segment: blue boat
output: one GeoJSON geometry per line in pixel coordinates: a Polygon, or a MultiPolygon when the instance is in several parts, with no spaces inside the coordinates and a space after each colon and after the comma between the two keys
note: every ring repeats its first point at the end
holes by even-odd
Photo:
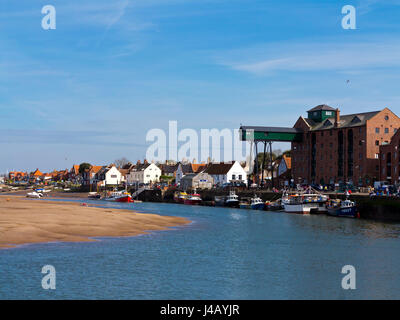
{"type": "Polygon", "coordinates": [[[327,213],[332,216],[343,217],[356,218],[360,217],[357,208],[356,203],[347,199],[343,201],[337,200],[332,200],[331,202],[327,207],[327,213]]]}
{"type": "Polygon", "coordinates": [[[262,199],[256,196],[255,196],[251,199],[251,203],[250,205],[251,209],[256,210],[264,210],[265,204],[262,200],[262,199]]]}

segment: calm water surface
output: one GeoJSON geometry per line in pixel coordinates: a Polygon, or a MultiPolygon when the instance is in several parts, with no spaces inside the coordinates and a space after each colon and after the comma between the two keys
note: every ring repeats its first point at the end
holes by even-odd
{"type": "Polygon", "coordinates": [[[142,212],[186,217],[193,221],[190,225],[136,237],[122,238],[108,238],[92,243],[54,243],[29,245],[13,249],[0,250],[0,298],[5,299],[324,299],[379,299],[400,298],[400,224],[394,224],[320,216],[306,216],[281,213],[222,208],[196,207],[172,204],[141,203],[129,204],[111,204],[98,201],[94,203],[117,208],[134,208],[142,212]],[[53,265],[57,272],[57,289],[52,291],[43,290],[41,286],[41,267],[47,264],[53,265]],[[349,264],[357,269],[357,290],[345,290],[341,289],[342,267],[349,264]]]}

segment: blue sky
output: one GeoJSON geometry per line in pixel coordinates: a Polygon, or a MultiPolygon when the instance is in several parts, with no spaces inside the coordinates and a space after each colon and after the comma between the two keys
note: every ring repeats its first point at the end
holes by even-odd
{"type": "Polygon", "coordinates": [[[0,5],[0,149],[0,172],[13,169],[32,170],[38,167],[45,171],[70,167],[85,161],[95,164],[107,164],[120,157],[136,160],[144,157],[148,144],[145,140],[147,130],[154,128],[168,129],[168,120],[178,120],[178,129],[223,128],[237,129],[240,125],[292,126],[299,116],[313,106],[324,103],[340,108],[343,114],[376,110],[388,107],[400,116],[400,37],[400,0],[375,1],[283,0],[278,1],[254,0],[47,0],[3,0],[0,5]],[[57,11],[57,29],[44,31],[41,27],[42,6],[52,4],[57,11]],[[357,8],[357,30],[345,30],[341,27],[342,7],[349,4],[357,8]]]}

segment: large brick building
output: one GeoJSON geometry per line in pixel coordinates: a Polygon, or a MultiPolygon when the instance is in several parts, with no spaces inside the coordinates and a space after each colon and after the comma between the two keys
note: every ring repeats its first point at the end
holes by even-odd
{"type": "Polygon", "coordinates": [[[387,108],[379,111],[345,115],[341,115],[339,110],[326,105],[320,105],[308,111],[308,118],[300,117],[294,125],[302,134],[302,141],[292,142],[292,173],[295,183],[319,183],[323,184],[344,183],[350,183],[361,186],[370,185],[381,178],[381,166],[379,157],[380,151],[380,146],[388,144],[400,125],[400,118],[387,108]]]}
{"type": "Polygon", "coordinates": [[[399,156],[400,148],[400,129],[393,136],[389,144],[385,144],[380,147],[380,181],[386,181],[390,184],[399,185],[400,183],[400,172],[399,174],[400,166],[399,156]]]}

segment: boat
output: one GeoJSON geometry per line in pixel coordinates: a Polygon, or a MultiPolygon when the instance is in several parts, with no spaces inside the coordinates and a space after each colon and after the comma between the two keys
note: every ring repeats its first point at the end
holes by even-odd
{"type": "Polygon", "coordinates": [[[225,202],[225,206],[230,207],[239,207],[239,201],[238,197],[235,193],[234,191],[230,191],[229,195],[226,197],[225,202]]]}
{"type": "Polygon", "coordinates": [[[250,203],[251,209],[256,210],[264,210],[265,204],[261,198],[255,195],[251,200],[251,205],[250,203]]]}
{"type": "Polygon", "coordinates": [[[112,194],[104,198],[102,199],[106,201],[121,202],[134,202],[134,201],[129,193],[121,191],[115,191],[111,193],[112,194]]]}
{"type": "Polygon", "coordinates": [[[327,207],[327,211],[328,215],[340,217],[359,218],[359,213],[357,209],[356,203],[348,199],[341,201],[343,200],[336,199],[338,200],[332,200],[328,203],[327,207]]]}
{"type": "Polygon", "coordinates": [[[26,197],[31,198],[42,198],[43,196],[43,194],[39,192],[33,191],[35,192],[27,193],[26,197]]]}
{"type": "Polygon", "coordinates": [[[184,201],[188,196],[186,192],[176,191],[174,194],[174,201],[178,203],[184,203],[184,201]]]}
{"type": "Polygon", "coordinates": [[[328,196],[318,193],[310,188],[303,193],[299,193],[291,194],[285,193],[281,200],[284,208],[285,212],[292,213],[308,214],[313,213],[320,213],[326,211],[325,205],[329,198],[328,196]]]}
{"type": "Polygon", "coordinates": [[[202,200],[199,194],[195,193],[194,194],[188,195],[186,199],[184,199],[184,204],[187,205],[197,205],[201,203],[202,201],[202,200]]]}
{"type": "Polygon", "coordinates": [[[99,193],[95,192],[89,192],[88,197],[90,199],[100,199],[101,197],[101,195],[99,193]]]}
{"type": "Polygon", "coordinates": [[[214,199],[215,206],[224,206],[225,204],[225,196],[215,196],[214,199]]]}
{"type": "Polygon", "coordinates": [[[270,202],[271,201],[266,201],[264,210],[271,211],[278,211],[284,209],[284,208],[282,204],[281,199],[278,199],[278,200],[270,202]]]}
{"type": "Polygon", "coordinates": [[[251,206],[249,202],[247,201],[240,201],[239,206],[239,208],[244,209],[251,209],[251,206]]]}

